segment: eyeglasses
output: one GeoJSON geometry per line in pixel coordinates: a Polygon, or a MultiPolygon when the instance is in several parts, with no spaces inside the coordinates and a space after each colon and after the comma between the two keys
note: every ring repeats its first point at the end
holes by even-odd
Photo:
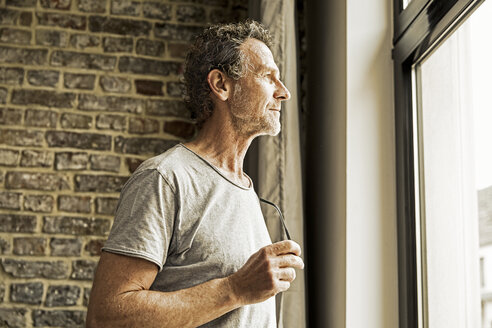
{"type": "Polygon", "coordinates": [[[291,240],[291,238],[286,225],[283,215],[280,209],[277,205],[272,202],[269,201],[262,198],[258,198],[261,199],[259,200],[274,207],[278,213],[280,217],[280,220],[284,229],[286,235],[288,240],[291,240]]]}

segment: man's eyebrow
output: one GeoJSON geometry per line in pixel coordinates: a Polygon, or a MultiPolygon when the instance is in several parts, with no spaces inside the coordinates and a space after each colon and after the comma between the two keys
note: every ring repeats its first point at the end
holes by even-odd
{"type": "Polygon", "coordinates": [[[273,72],[275,75],[279,76],[280,74],[279,70],[276,67],[272,66],[260,66],[257,71],[259,73],[269,72],[273,72]]]}

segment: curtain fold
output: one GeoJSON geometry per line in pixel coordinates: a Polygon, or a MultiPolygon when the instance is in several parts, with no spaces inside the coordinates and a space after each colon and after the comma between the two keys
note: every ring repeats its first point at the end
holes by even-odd
{"type": "MultiPolygon", "coordinates": [[[[260,22],[268,28],[274,37],[274,46],[272,52],[279,68],[281,77],[291,94],[291,100],[283,103],[281,114],[281,122],[282,128],[280,133],[277,137],[265,136],[256,139],[249,152],[245,164],[246,169],[254,181],[259,196],[275,203],[280,207],[284,215],[291,236],[304,250],[302,182],[301,153],[300,144],[300,126],[299,117],[300,113],[298,97],[297,43],[295,11],[295,0],[249,0],[249,9],[250,17],[260,22]]],[[[297,277],[290,289],[277,297],[277,307],[278,327],[306,327],[305,304],[305,282],[303,270],[297,270],[297,277]]],[[[265,209],[267,225],[273,241],[283,239],[283,229],[273,208],[265,209]]]]}

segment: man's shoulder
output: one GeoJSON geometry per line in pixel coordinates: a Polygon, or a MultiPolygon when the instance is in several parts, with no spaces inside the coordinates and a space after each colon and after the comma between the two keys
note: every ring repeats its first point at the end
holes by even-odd
{"type": "Polygon", "coordinates": [[[159,170],[162,168],[172,168],[176,167],[176,163],[183,159],[186,155],[181,144],[178,144],[160,154],[156,156],[149,158],[142,162],[135,172],[136,173],[146,170],[153,169],[159,170]]]}
{"type": "Polygon", "coordinates": [[[194,171],[189,169],[203,164],[197,161],[197,157],[181,144],[177,144],[163,153],[143,161],[134,173],[135,176],[145,171],[153,170],[159,172],[161,176],[170,181],[175,179],[176,176],[180,176],[187,172],[194,171]]]}

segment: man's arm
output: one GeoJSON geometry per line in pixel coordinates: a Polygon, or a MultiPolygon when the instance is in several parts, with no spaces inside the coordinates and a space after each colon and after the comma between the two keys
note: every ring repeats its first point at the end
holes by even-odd
{"type": "Polygon", "coordinates": [[[149,291],[158,271],[157,265],[143,259],[103,252],[98,265],[91,293],[87,318],[87,327],[197,327],[241,306],[261,302],[289,288],[291,283],[295,278],[295,268],[303,268],[299,245],[291,241],[283,241],[265,247],[253,254],[242,268],[228,277],[216,279],[185,289],[172,292],[149,291]]]}

